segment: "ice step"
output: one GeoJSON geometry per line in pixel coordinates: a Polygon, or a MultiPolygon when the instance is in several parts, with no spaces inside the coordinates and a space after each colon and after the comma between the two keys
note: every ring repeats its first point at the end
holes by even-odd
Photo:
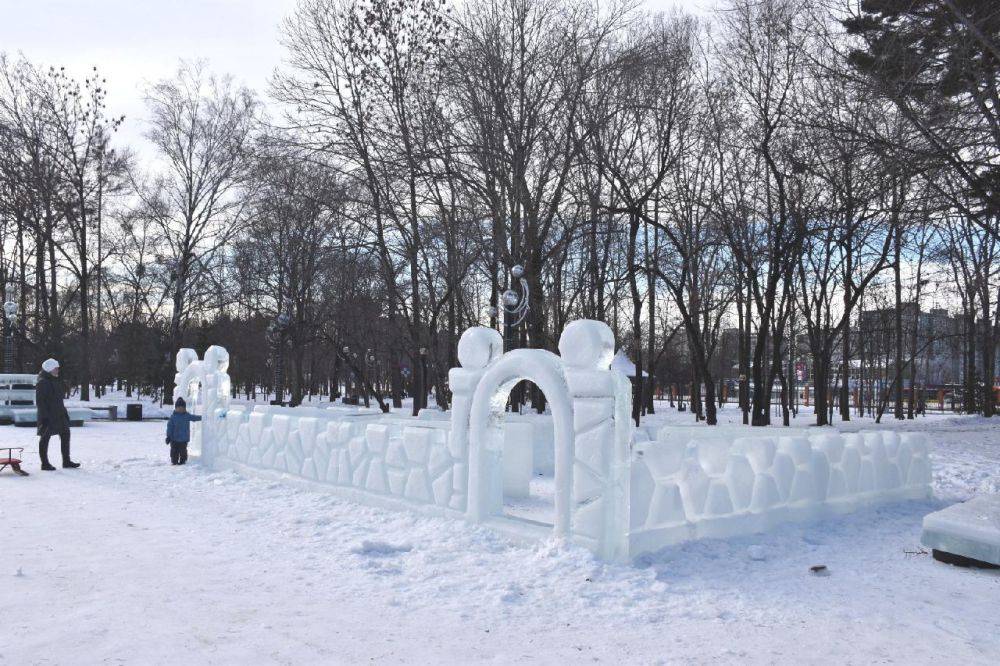
{"type": "Polygon", "coordinates": [[[923,520],[922,544],[933,549],[1000,566],[1000,495],[995,494],[977,496],[967,502],[955,504],[942,510],[926,515],[923,520]]]}

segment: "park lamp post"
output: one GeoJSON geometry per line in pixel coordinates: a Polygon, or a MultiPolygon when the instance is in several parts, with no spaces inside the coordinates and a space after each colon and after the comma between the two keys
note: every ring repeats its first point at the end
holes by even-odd
{"type": "MultiPolygon", "coordinates": [[[[511,286],[501,295],[499,304],[503,314],[504,328],[503,332],[504,352],[510,351],[516,347],[515,334],[516,330],[526,319],[529,312],[530,290],[528,281],[524,278],[524,267],[518,264],[510,268],[511,286]],[[520,293],[512,287],[519,285],[520,293]]],[[[516,388],[511,393],[509,404],[512,411],[520,411],[520,407],[524,402],[523,389],[516,388]]],[[[499,313],[496,308],[490,307],[490,317],[496,317],[499,313]]]]}
{"type": "MultiPolygon", "coordinates": [[[[342,397],[342,403],[347,404],[351,397],[351,382],[353,371],[348,365],[345,375],[345,380],[344,393],[342,397]]],[[[345,364],[350,364],[351,352],[349,345],[344,345],[342,349],[342,357],[345,364]]]]}
{"type": "MultiPolygon", "coordinates": [[[[501,296],[500,303],[504,317],[504,351],[509,351],[514,348],[513,331],[524,322],[529,312],[529,304],[530,290],[528,282],[524,277],[524,268],[520,265],[514,265],[510,271],[512,287],[507,289],[501,296]],[[513,284],[520,284],[520,293],[513,288],[513,284]]],[[[490,314],[493,318],[498,314],[495,308],[491,308],[490,314]]]]}
{"type": "MultiPolygon", "coordinates": [[[[359,396],[359,384],[363,384],[363,378],[361,375],[361,370],[357,367],[358,356],[357,352],[352,351],[349,345],[345,345],[342,349],[342,356],[344,360],[348,365],[346,376],[345,385],[344,400],[345,404],[356,404],[348,401],[355,401],[359,396]]],[[[361,385],[361,390],[367,390],[361,385]]]]}
{"type": "Polygon", "coordinates": [[[273,358],[275,401],[271,404],[284,405],[284,379],[283,346],[284,337],[290,321],[290,316],[286,313],[279,313],[268,327],[268,335],[271,341],[273,358]]]}
{"type": "MultiPolygon", "coordinates": [[[[425,347],[419,347],[419,359],[421,372],[419,385],[417,388],[419,392],[419,408],[423,409],[427,407],[428,379],[427,378],[427,359],[428,349],[425,347]]],[[[415,391],[414,399],[417,400],[418,396],[415,391]]]]}
{"type": "Polygon", "coordinates": [[[11,373],[14,371],[14,332],[15,332],[18,310],[17,304],[14,300],[13,290],[8,288],[6,295],[6,300],[3,305],[3,309],[5,320],[5,339],[4,362],[4,372],[11,373]]]}
{"type": "Polygon", "coordinates": [[[376,382],[376,373],[378,369],[377,362],[377,358],[374,351],[368,348],[365,355],[366,363],[366,371],[368,375],[369,382],[374,389],[376,382]]]}
{"type": "Polygon", "coordinates": [[[370,399],[369,386],[374,392],[377,379],[376,377],[377,365],[377,358],[373,350],[369,348],[365,353],[365,369],[367,376],[367,385],[364,387],[365,391],[365,407],[370,407],[370,399]]]}
{"type": "Polygon", "coordinates": [[[738,375],[739,387],[739,393],[740,409],[746,410],[749,403],[749,386],[747,382],[747,375],[743,373],[738,375]]]}

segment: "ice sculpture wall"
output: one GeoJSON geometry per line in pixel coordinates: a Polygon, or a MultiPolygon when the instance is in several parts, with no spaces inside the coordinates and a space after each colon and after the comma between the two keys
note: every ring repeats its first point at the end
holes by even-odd
{"type": "Polygon", "coordinates": [[[542,350],[516,350],[503,355],[501,338],[495,330],[476,327],[464,332],[458,347],[459,366],[448,374],[454,401],[449,420],[399,418],[354,408],[229,407],[228,353],[212,346],[202,362],[190,349],[178,353],[175,394],[188,397],[205,417],[201,430],[203,464],[322,488],[364,503],[452,516],[486,524],[514,536],[531,539],[553,534],[585,546],[607,560],[622,560],[689,539],[730,536],[764,530],[782,522],[812,520],[879,502],[928,496],[931,471],[926,437],[918,433],[878,432],[802,434],[785,428],[749,429],[737,427],[664,427],[654,440],[632,445],[631,388],[625,376],[609,369],[615,346],[610,329],[601,322],[582,320],[569,323],[560,339],[558,355],[542,350]],[[504,406],[511,387],[526,378],[543,389],[552,412],[553,456],[556,489],[554,525],[549,528],[504,515],[504,406]]]}
{"type": "Polygon", "coordinates": [[[226,417],[227,426],[217,452],[218,466],[266,472],[344,490],[354,499],[374,504],[395,506],[401,504],[465,511],[465,457],[455,454],[449,444],[447,423],[412,423],[382,418],[377,414],[345,410],[256,406],[251,412],[241,408],[231,408],[226,417]]]}
{"type": "Polygon", "coordinates": [[[890,430],[844,434],[832,432],[807,436],[772,427],[766,436],[746,436],[746,429],[723,427],[717,429],[663,428],[656,440],[635,449],[631,471],[629,531],[629,550],[632,556],[686,540],[707,537],[726,537],[761,531],[783,522],[815,520],[879,502],[928,497],[931,478],[927,436],[922,433],[898,433],[890,430]]]}

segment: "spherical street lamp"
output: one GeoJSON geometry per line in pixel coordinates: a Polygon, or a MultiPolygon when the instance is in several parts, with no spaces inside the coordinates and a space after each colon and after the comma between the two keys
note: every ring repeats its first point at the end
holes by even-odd
{"type": "Polygon", "coordinates": [[[14,358],[14,333],[16,322],[16,318],[18,311],[18,306],[14,299],[13,289],[8,288],[6,294],[6,301],[3,305],[3,309],[5,320],[5,329],[4,372],[13,372],[14,358]]]}
{"type": "Polygon", "coordinates": [[[501,296],[500,305],[504,313],[508,315],[505,319],[515,319],[506,326],[515,327],[525,320],[529,309],[529,303],[530,289],[527,281],[524,277],[525,271],[524,267],[518,264],[513,266],[510,270],[512,282],[520,285],[521,289],[520,295],[513,287],[507,289],[501,296]]]}
{"type": "MultiPolygon", "coordinates": [[[[510,268],[511,286],[501,294],[499,304],[504,316],[504,350],[509,351],[516,346],[514,330],[526,319],[529,311],[530,289],[528,282],[525,277],[525,267],[520,264],[515,264],[510,268]],[[520,293],[514,288],[520,285],[520,293]]],[[[516,388],[511,394],[511,408],[517,412],[524,401],[522,388],[516,388]]]]}

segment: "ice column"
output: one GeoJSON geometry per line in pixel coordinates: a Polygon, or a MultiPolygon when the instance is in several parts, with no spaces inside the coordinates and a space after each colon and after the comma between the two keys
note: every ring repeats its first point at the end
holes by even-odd
{"type": "Polygon", "coordinates": [[[573,405],[574,422],[573,503],[572,532],[576,540],[588,544],[605,560],[622,560],[628,555],[627,529],[627,508],[631,428],[631,386],[629,380],[619,372],[608,369],[614,354],[614,337],[610,328],[602,322],[591,320],[576,320],[567,325],[560,339],[559,348],[573,405]]]}
{"type": "Polygon", "coordinates": [[[454,494],[452,498],[451,507],[460,511],[466,511],[469,488],[469,446],[471,405],[474,392],[485,372],[487,366],[500,357],[503,353],[503,341],[499,332],[494,329],[485,327],[471,327],[463,333],[458,344],[457,353],[461,367],[453,368],[449,371],[449,386],[452,392],[451,421],[451,431],[449,437],[449,446],[452,457],[465,462],[465,470],[456,469],[454,476],[454,494]]]}

